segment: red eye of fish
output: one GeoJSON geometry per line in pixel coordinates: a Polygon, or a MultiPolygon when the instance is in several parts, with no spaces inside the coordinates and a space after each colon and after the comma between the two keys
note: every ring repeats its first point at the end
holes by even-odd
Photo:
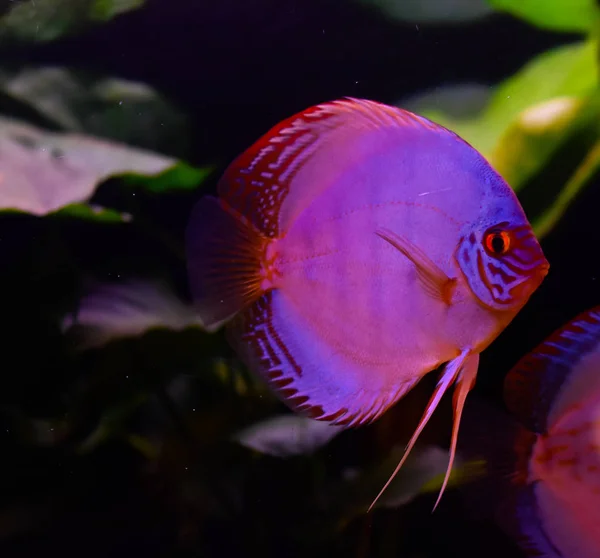
{"type": "Polygon", "coordinates": [[[486,233],[484,240],[484,244],[487,251],[492,255],[500,256],[507,253],[511,245],[511,238],[508,232],[496,229],[493,229],[486,233]]]}

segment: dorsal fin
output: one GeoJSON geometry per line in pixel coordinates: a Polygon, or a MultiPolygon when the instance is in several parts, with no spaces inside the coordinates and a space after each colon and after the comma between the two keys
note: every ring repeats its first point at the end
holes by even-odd
{"type": "MultiPolygon", "coordinates": [[[[219,196],[235,211],[249,220],[261,233],[270,238],[277,237],[285,232],[280,215],[282,205],[290,193],[294,179],[300,170],[310,162],[315,162],[315,154],[326,164],[316,173],[315,180],[302,180],[300,197],[302,201],[295,199],[293,211],[296,215],[303,205],[329,184],[329,179],[353,161],[358,154],[354,151],[345,156],[343,149],[359,138],[364,139],[364,132],[371,131],[400,130],[409,126],[438,132],[453,133],[421,117],[404,110],[368,100],[345,98],[311,107],[284,120],[275,126],[236,159],[227,169],[218,185],[219,196]]],[[[363,145],[363,150],[371,146],[368,142],[363,145]]]]}
{"type": "MultiPolygon", "coordinates": [[[[600,305],[581,314],[557,330],[516,364],[506,377],[504,388],[505,401],[509,409],[527,428],[537,433],[543,433],[547,431],[550,414],[557,411],[555,406],[558,395],[569,377],[577,372],[578,366],[584,357],[600,345],[600,305]]],[[[600,381],[600,372],[596,376],[596,382],[600,381]]]]}

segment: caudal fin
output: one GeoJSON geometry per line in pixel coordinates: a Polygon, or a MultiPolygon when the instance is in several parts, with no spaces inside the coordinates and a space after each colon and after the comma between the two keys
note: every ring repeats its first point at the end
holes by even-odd
{"type": "Polygon", "coordinates": [[[260,297],[263,293],[262,287],[261,264],[268,240],[234,210],[221,200],[207,196],[200,200],[192,212],[186,234],[186,248],[190,289],[202,321],[207,329],[214,330],[260,297]]]}

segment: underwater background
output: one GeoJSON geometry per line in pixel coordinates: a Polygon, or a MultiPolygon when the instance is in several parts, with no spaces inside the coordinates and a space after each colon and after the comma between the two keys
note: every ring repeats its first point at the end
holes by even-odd
{"type": "Polygon", "coordinates": [[[519,549],[486,515],[495,505],[492,491],[480,493],[481,517],[461,495],[473,465],[464,460],[435,513],[431,513],[445,462],[452,416],[448,396],[420,439],[421,449],[393,485],[390,497],[368,515],[366,509],[399,459],[436,382],[433,373],[371,426],[332,434],[295,416],[240,363],[220,332],[207,333],[192,309],[183,241],[190,210],[202,194],[214,192],[220,174],[233,159],[277,122],[311,105],[345,96],[371,99],[412,110],[454,130],[482,152],[515,189],[551,265],[549,276],[509,327],[482,355],[474,396],[492,408],[502,408],[502,380],[513,364],[560,325],[599,302],[600,96],[598,85],[600,3],[590,0],[251,0],[23,0],[0,2],[0,300],[2,336],[0,388],[0,555],[8,558],[60,552],[62,556],[264,556],[424,557],[521,556],[519,549]]]}

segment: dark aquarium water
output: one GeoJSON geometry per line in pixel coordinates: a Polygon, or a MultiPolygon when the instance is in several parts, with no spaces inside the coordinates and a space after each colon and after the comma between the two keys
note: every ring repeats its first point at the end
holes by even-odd
{"type": "MultiPolygon", "coordinates": [[[[528,449],[515,460],[517,438],[503,388],[504,378],[517,361],[575,316],[600,304],[600,127],[599,58],[600,4],[594,0],[217,0],[4,0],[0,5],[0,294],[2,352],[0,382],[0,555],[5,558],[51,555],[69,557],[243,557],[446,558],[527,556],[517,507],[508,506],[506,482],[527,470],[528,449]],[[428,374],[372,423],[346,428],[311,419],[290,409],[254,366],[227,341],[227,327],[209,327],[194,297],[198,286],[190,281],[186,233],[194,205],[205,195],[217,195],[217,184],[228,165],[279,122],[314,105],[348,97],[374,101],[413,112],[455,132],[481,154],[512,187],[551,267],[546,278],[480,357],[476,385],[466,401],[452,477],[432,514],[446,472],[453,420],[452,387],[443,398],[403,467],[374,508],[367,510],[398,463],[434,391],[439,373],[428,374]]],[[[315,147],[322,165],[305,185],[293,177],[290,189],[315,188],[331,169],[360,168],[360,153],[338,141],[315,147]],[[331,166],[323,162],[331,149],[331,166]]],[[[423,315],[398,312],[393,323],[400,335],[415,330],[423,315]]],[[[272,295],[235,293],[232,287],[222,304],[256,304],[272,295]]],[[[420,270],[437,286],[435,269],[455,264],[452,251],[420,270]]],[[[346,298],[338,317],[340,329],[365,302],[346,298]]],[[[233,217],[253,221],[253,197],[233,192],[243,209],[233,217]]],[[[224,251],[220,280],[240,271],[224,251]]],[[[458,220],[472,219],[459,213],[469,200],[440,208],[458,220]]],[[[489,237],[488,254],[504,252],[489,237]]],[[[333,363],[325,357],[316,369],[329,370],[333,363]]],[[[576,557],[553,547],[553,557],[576,557]]],[[[343,366],[334,379],[345,382],[343,366]]],[[[295,323],[297,336],[309,334],[295,323]]],[[[410,285],[420,285],[411,270],[410,285]]]]}

